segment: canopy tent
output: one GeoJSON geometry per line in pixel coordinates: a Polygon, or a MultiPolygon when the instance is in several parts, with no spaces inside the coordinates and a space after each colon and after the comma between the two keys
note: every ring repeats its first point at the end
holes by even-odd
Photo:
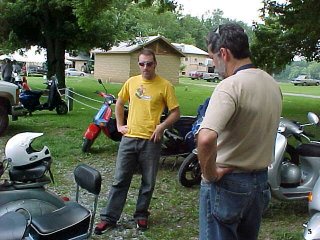
{"type": "MultiPolygon", "coordinates": [[[[11,54],[8,54],[0,55],[0,60],[3,60],[7,58],[11,60],[12,61],[23,62],[27,64],[28,65],[41,65],[47,61],[47,53],[46,49],[42,48],[40,48],[37,46],[31,46],[31,48],[27,50],[25,49],[20,49],[11,54]]],[[[73,63],[71,59],[70,60],[66,59],[70,56],[67,53],[65,56],[65,64],[68,65],[72,65],[73,63]]]]}
{"type": "Polygon", "coordinates": [[[9,60],[14,60],[12,55],[11,55],[3,54],[5,55],[0,55],[0,60],[11,59],[9,60]]]}

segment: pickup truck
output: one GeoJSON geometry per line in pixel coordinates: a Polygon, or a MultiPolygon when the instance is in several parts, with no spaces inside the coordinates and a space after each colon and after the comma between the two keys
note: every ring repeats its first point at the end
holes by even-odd
{"type": "Polygon", "coordinates": [[[204,73],[203,75],[203,79],[207,81],[208,82],[220,82],[222,79],[218,73],[204,73]]]}
{"type": "Polygon", "coordinates": [[[4,133],[8,126],[9,122],[9,115],[11,115],[13,121],[17,120],[18,116],[25,115],[26,111],[23,107],[19,102],[19,90],[17,85],[7,82],[0,80],[0,137],[4,133]]]}
{"type": "Polygon", "coordinates": [[[299,76],[290,81],[290,82],[296,86],[298,85],[307,86],[315,85],[318,86],[320,85],[320,81],[319,79],[315,79],[311,78],[307,75],[299,75],[299,76]]]}

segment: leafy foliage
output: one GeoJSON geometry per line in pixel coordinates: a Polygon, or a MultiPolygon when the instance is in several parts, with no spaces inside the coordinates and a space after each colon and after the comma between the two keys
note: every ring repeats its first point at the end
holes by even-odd
{"type": "Polygon", "coordinates": [[[100,47],[108,50],[117,40],[120,40],[127,35],[125,29],[126,25],[123,25],[123,17],[128,7],[134,4],[143,7],[153,6],[159,11],[175,8],[174,2],[167,0],[148,0],[143,1],[135,0],[135,3],[129,0],[122,1],[118,0],[72,0],[68,1],[60,0],[19,0],[15,1],[7,0],[2,0],[0,3],[0,47],[6,51],[13,50],[23,47],[29,47],[32,45],[37,45],[47,49],[48,69],[48,76],[56,74],[59,80],[59,87],[65,87],[64,68],[64,60],[65,50],[70,49],[89,49],[93,47],[100,47]]]}
{"type": "Polygon", "coordinates": [[[286,66],[286,68],[279,74],[275,75],[276,80],[283,80],[285,81],[290,80],[298,76],[299,75],[305,74],[310,76],[311,78],[320,79],[320,63],[315,61],[311,62],[301,61],[296,61],[286,66]]]}
{"type": "Polygon", "coordinates": [[[309,0],[305,1],[297,0],[289,0],[284,3],[279,3],[273,0],[263,0],[264,5],[262,18],[265,21],[264,24],[256,24],[254,30],[256,37],[253,47],[253,54],[258,65],[271,73],[277,73],[284,69],[287,64],[292,61],[295,56],[302,56],[309,60],[320,61],[320,47],[319,43],[320,21],[319,10],[320,12],[320,2],[317,0],[309,0]]]}

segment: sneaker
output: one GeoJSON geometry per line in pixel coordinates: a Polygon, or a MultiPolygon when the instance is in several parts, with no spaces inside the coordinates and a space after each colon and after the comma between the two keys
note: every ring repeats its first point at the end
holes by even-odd
{"type": "Polygon", "coordinates": [[[94,232],[96,235],[100,235],[107,231],[108,230],[109,230],[116,227],[116,224],[112,223],[102,220],[101,222],[97,224],[94,230],[94,232]]]}
{"type": "Polygon", "coordinates": [[[146,219],[140,219],[136,220],[137,227],[138,229],[143,231],[148,229],[148,220],[146,219]]]}

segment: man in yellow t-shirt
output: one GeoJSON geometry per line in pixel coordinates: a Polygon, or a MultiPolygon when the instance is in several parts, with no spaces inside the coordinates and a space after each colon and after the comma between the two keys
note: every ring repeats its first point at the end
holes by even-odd
{"type": "Polygon", "coordinates": [[[157,64],[156,58],[154,52],[150,49],[144,49],[139,53],[138,62],[141,75],[132,77],[126,81],[119,93],[115,111],[116,109],[117,128],[123,135],[118,152],[114,181],[109,193],[107,207],[102,210],[101,215],[101,222],[96,225],[95,233],[99,235],[111,228],[115,227],[123,210],[134,171],[139,164],[141,171],[141,184],[134,215],[137,226],[140,230],[146,230],[148,226],[149,207],[156,180],[161,147],[161,142],[164,130],[178,120],[180,116],[179,104],[178,104],[172,84],[167,80],[157,75],[155,71],[157,64]],[[129,102],[129,113],[126,125],[125,123],[124,114],[124,104],[129,102]],[[160,123],[160,118],[166,106],[169,111],[169,115],[164,121],[160,123]]]}

